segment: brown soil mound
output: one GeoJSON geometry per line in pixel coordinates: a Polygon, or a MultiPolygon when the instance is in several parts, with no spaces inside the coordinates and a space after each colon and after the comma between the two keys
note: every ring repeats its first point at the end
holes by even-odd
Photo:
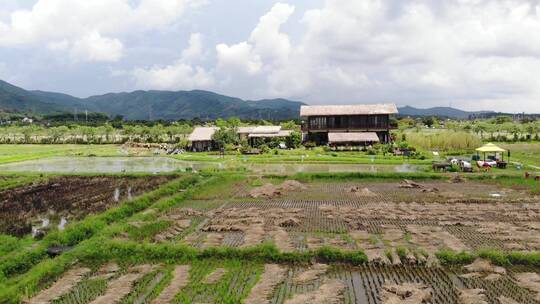
{"type": "Polygon", "coordinates": [[[173,177],[163,176],[139,177],[77,177],[71,176],[52,178],[47,182],[19,187],[0,192],[0,233],[5,233],[17,236],[21,236],[31,232],[31,221],[41,215],[52,213],[66,217],[68,221],[81,218],[88,214],[99,213],[117,204],[121,201],[149,190],[153,190],[173,177]]]}
{"type": "Polygon", "coordinates": [[[531,273],[519,273],[515,274],[515,277],[519,285],[524,288],[528,289],[531,291],[536,293],[536,300],[540,302],[540,275],[537,273],[533,273],[529,272],[531,273]]]}
{"type": "Polygon", "coordinates": [[[224,275],[225,275],[226,271],[224,268],[217,268],[216,270],[211,273],[205,278],[204,283],[205,284],[214,284],[221,280],[224,275]]]}
{"type": "Polygon", "coordinates": [[[424,188],[423,186],[417,183],[407,179],[403,179],[405,180],[401,181],[399,186],[400,188],[415,189],[420,189],[424,188]]]}
{"type": "Polygon", "coordinates": [[[427,286],[428,285],[409,283],[399,285],[395,284],[387,284],[382,287],[382,291],[380,295],[381,300],[383,304],[418,304],[427,303],[431,301],[432,293],[432,289],[427,286]]]}
{"type": "Polygon", "coordinates": [[[292,297],[292,298],[285,301],[285,304],[303,304],[307,303],[314,304],[337,304],[343,302],[343,294],[347,286],[340,280],[334,279],[335,280],[330,280],[321,285],[318,289],[312,292],[304,294],[299,294],[292,297]]]}
{"type": "Polygon", "coordinates": [[[189,275],[190,265],[180,265],[176,266],[173,272],[173,277],[170,283],[160,294],[157,298],[152,301],[152,304],[169,303],[174,299],[177,293],[188,284],[189,280],[189,275]]]}
{"type": "Polygon", "coordinates": [[[273,264],[267,264],[263,273],[260,279],[255,286],[251,289],[250,293],[243,303],[248,304],[265,304],[270,302],[268,299],[271,295],[275,287],[284,280],[287,270],[281,266],[273,264]]]}
{"type": "Polygon", "coordinates": [[[272,198],[290,192],[304,190],[307,188],[304,185],[297,181],[293,180],[288,180],[277,186],[269,183],[259,187],[253,189],[249,192],[249,196],[253,198],[272,198]]]}
{"type": "Polygon", "coordinates": [[[506,270],[502,267],[496,266],[493,265],[490,261],[479,258],[478,258],[471,264],[463,267],[466,271],[473,273],[487,273],[498,274],[502,275],[506,274],[506,270]]]}
{"type": "Polygon", "coordinates": [[[376,194],[367,188],[361,188],[358,186],[353,186],[348,189],[348,192],[354,193],[358,196],[363,197],[375,197],[378,195],[376,194]]]}
{"type": "Polygon", "coordinates": [[[485,294],[485,290],[483,289],[461,289],[460,291],[459,289],[458,303],[461,304],[489,304],[488,301],[487,297],[485,294]]]}
{"type": "Polygon", "coordinates": [[[510,298],[508,298],[504,296],[500,296],[498,299],[499,303],[502,304],[518,304],[520,303],[510,298]]]}
{"type": "Polygon", "coordinates": [[[253,198],[270,198],[281,195],[281,194],[280,190],[274,185],[269,183],[259,187],[253,189],[249,192],[249,196],[253,198]]]}
{"type": "Polygon", "coordinates": [[[297,284],[303,284],[316,279],[326,272],[327,271],[329,266],[325,264],[315,264],[310,268],[298,274],[293,278],[293,282],[297,284]]]}
{"type": "Polygon", "coordinates": [[[290,252],[294,250],[294,248],[291,241],[288,233],[284,230],[280,228],[276,228],[276,230],[270,232],[270,235],[273,239],[275,244],[280,251],[285,252],[290,252]]]}
{"type": "Polygon", "coordinates": [[[34,304],[50,303],[57,299],[64,294],[68,292],[74,286],[83,279],[86,274],[90,272],[90,269],[86,268],[76,268],[66,272],[65,274],[50,287],[29,300],[25,303],[34,304]]]}

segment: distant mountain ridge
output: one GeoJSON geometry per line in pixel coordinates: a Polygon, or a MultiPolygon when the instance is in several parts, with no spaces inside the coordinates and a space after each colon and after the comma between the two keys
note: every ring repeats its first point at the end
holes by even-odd
{"type": "Polygon", "coordinates": [[[250,101],[201,90],[183,91],[137,91],[126,93],[112,93],[84,98],[79,98],[66,94],[41,91],[28,91],[0,80],[0,110],[44,114],[48,114],[60,112],[82,112],[86,110],[93,112],[101,112],[113,116],[120,115],[129,120],[174,120],[198,118],[204,120],[213,120],[220,118],[238,117],[242,119],[257,119],[276,120],[295,119],[299,117],[300,106],[305,103],[283,99],[270,99],[250,101]]]}
{"type": "MultiPolygon", "coordinates": [[[[238,117],[242,119],[254,119],[277,120],[298,119],[302,102],[283,99],[267,99],[251,101],[201,90],[183,91],[158,91],[158,90],[111,93],[83,98],[79,98],[66,94],[41,91],[28,91],[0,80],[0,111],[9,111],[42,114],[48,114],[61,112],[80,113],[85,111],[105,113],[112,117],[120,115],[129,120],[174,120],[198,118],[202,120],[214,120],[218,118],[238,117]]],[[[486,111],[470,112],[448,107],[437,107],[422,109],[409,106],[399,107],[399,116],[409,116],[413,117],[432,116],[460,119],[466,119],[479,115],[495,115],[495,112],[486,111]]]]}
{"type": "Polygon", "coordinates": [[[423,109],[417,108],[410,106],[407,106],[398,108],[399,114],[401,116],[407,116],[416,117],[429,116],[444,117],[462,119],[468,119],[471,115],[475,115],[487,113],[494,113],[489,111],[475,111],[471,112],[453,108],[451,107],[435,107],[423,109]]]}

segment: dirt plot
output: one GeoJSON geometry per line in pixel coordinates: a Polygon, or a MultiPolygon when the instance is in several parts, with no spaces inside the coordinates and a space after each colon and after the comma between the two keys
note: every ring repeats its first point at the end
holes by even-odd
{"type": "MultiPolygon", "coordinates": [[[[458,184],[447,182],[422,183],[417,187],[402,188],[398,182],[386,182],[361,184],[343,183],[295,183],[286,181],[278,187],[291,187],[275,196],[263,196],[259,198],[241,198],[211,201],[203,200],[189,202],[189,208],[174,209],[159,219],[172,221],[173,225],[155,237],[155,241],[179,240],[200,248],[223,246],[238,247],[248,247],[269,241],[273,242],[283,251],[319,249],[324,246],[336,247],[345,250],[363,249],[371,260],[388,264],[407,263],[434,263],[433,253],[443,249],[458,251],[473,251],[485,249],[536,251],[540,249],[540,203],[538,199],[517,190],[505,189],[515,200],[485,198],[478,198],[494,190],[493,185],[474,182],[463,182],[458,184]],[[440,197],[441,192],[455,191],[459,199],[440,197]],[[407,248],[405,261],[394,252],[399,247],[407,248]],[[401,191],[409,194],[410,200],[396,201],[401,195],[392,193],[401,191]],[[314,200],[308,197],[327,197],[330,194],[332,198],[314,200]],[[437,193],[421,191],[437,188],[437,193]],[[423,200],[425,196],[431,197],[428,201],[423,200]],[[297,199],[289,198],[296,195],[297,199]]],[[[270,187],[263,186],[255,189],[259,193],[270,187]]]]}
{"type": "Polygon", "coordinates": [[[59,177],[51,179],[47,182],[15,188],[0,192],[0,232],[20,236],[31,232],[32,226],[32,221],[38,218],[64,217],[68,222],[72,219],[78,219],[88,214],[101,212],[123,200],[129,199],[146,191],[153,190],[173,177],[161,176],[138,177],[69,177],[59,177]]]}
{"type": "MultiPolygon", "coordinates": [[[[277,198],[295,200],[356,200],[362,202],[369,202],[376,198],[378,201],[393,202],[432,202],[452,200],[457,202],[465,200],[471,200],[510,201],[528,199],[533,199],[526,191],[517,189],[507,188],[491,183],[485,183],[474,181],[468,181],[457,183],[446,181],[430,181],[412,182],[419,187],[404,187],[402,182],[394,182],[323,182],[301,183],[301,187],[279,191],[279,195],[261,195],[256,198],[277,198]]],[[[236,198],[247,198],[252,197],[252,192],[256,194],[268,190],[279,188],[279,185],[266,184],[261,187],[250,188],[243,183],[243,188],[236,189],[236,198]]],[[[266,194],[272,194],[271,190],[266,194]]]]}

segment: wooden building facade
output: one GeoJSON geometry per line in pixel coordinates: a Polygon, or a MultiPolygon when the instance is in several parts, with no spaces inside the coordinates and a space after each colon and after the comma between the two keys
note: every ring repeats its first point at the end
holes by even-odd
{"type": "MultiPolygon", "coordinates": [[[[381,143],[387,143],[391,141],[390,132],[395,126],[390,123],[390,116],[399,113],[395,104],[375,104],[373,105],[335,105],[313,106],[302,106],[300,114],[303,120],[302,128],[304,135],[304,141],[312,141],[320,145],[330,143],[329,137],[336,137],[329,134],[336,133],[341,138],[347,133],[366,133],[365,136],[355,136],[351,134],[351,141],[345,141],[349,144],[364,144],[368,141],[362,141],[363,138],[373,138],[372,134],[375,133],[381,143]]],[[[369,143],[375,142],[372,139],[369,143]]]]}

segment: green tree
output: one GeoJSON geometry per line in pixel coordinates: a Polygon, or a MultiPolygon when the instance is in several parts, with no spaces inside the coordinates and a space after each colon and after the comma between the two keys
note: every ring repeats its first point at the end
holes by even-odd
{"type": "Polygon", "coordinates": [[[65,135],[69,132],[69,128],[65,126],[61,126],[57,127],[54,127],[49,129],[49,132],[53,143],[57,143],[62,139],[63,139],[65,135]]]}

